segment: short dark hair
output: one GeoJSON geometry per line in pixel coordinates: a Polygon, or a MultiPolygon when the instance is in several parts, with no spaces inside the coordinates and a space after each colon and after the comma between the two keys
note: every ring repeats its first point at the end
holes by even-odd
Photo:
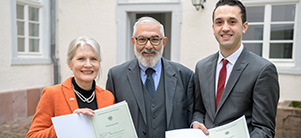
{"type": "Polygon", "coordinates": [[[228,5],[233,6],[238,6],[240,8],[241,12],[240,11],[241,15],[242,23],[245,23],[246,21],[246,17],[247,19],[246,14],[246,9],[245,7],[240,1],[236,0],[219,0],[216,4],[215,8],[213,12],[212,19],[214,23],[214,14],[217,8],[220,6],[228,5]]]}

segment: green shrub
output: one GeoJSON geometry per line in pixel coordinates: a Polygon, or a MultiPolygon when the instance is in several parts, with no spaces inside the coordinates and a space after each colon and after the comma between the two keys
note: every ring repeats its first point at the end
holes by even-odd
{"type": "Polygon", "coordinates": [[[292,107],[301,108],[301,102],[296,101],[292,101],[292,107]]]}

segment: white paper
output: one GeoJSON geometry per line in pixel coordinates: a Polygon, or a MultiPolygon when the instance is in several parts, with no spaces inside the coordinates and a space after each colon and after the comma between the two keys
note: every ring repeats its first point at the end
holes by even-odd
{"type": "Polygon", "coordinates": [[[85,115],[81,114],[68,114],[70,115],[66,115],[54,117],[51,118],[57,135],[60,138],[94,138],[94,136],[90,122],[89,117],[85,115]]]}
{"type": "Polygon", "coordinates": [[[243,116],[227,124],[217,127],[207,130],[209,131],[209,138],[250,138],[247,125],[246,122],[245,116],[243,116]]]}
{"type": "Polygon", "coordinates": [[[197,129],[192,129],[189,128],[185,129],[178,129],[174,130],[166,131],[166,138],[209,138],[201,131],[203,130],[197,129]]]}
{"type": "Polygon", "coordinates": [[[83,114],[72,114],[59,116],[51,118],[58,138],[124,138],[137,138],[137,136],[127,103],[123,101],[110,106],[105,107],[100,109],[94,110],[94,118],[83,114]]]}
{"type": "Polygon", "coordinates": [[[250,138],[247,125],[246,122],[245,116],[243,116],[227,124],[217,127],[209,129],[208,128],[209,134],[208,136],[204,134],[202,130],[198,129],[178,129],[174,130],[166,131],[165,136],[166,134],[166,138],[250,138]]]}
{"type": "Polygon", "coordinates": [[[127,103],[124,101],[101,109],[95,110],[94,116],[90,119],[92,127],[94,131],[95,138],[137,138],[137,136],[128,107],[127,103]]]}

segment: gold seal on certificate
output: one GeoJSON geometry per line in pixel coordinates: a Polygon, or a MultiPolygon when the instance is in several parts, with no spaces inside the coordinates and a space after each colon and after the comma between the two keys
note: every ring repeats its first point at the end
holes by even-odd
{"type": "Polygon", "coordinates": [[[94,117],[90,117],[82,114],[72,114],[55,117],[51,118],[57,135],[60,138],[83,138],[81,137],[90,138],[122,138],[126,137],[127,138],[137,138],[137,136],[128,107],[127,102],[124,101],[110,106],[95,110],[94,113],[94,117]]]}

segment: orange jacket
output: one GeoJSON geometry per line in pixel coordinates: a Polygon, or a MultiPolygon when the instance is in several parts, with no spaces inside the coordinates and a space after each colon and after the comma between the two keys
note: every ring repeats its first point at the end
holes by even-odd
{"type": "MultiPolygon", "coordinates": [[[[36,112],[32,120],[31,128],[27,134],[27,138],[53,138],[57,137],[51,120],[51,117],[59,116],[73,113],[74,110],[79,108],[75,94],[72,85],[71,77],[62,83],[54,86],[50,86],[43,89],[42,95],[36,110],[36,112]]],[[[109,91],[103,89],[96,85],[95,91],[98,108],[100,108],[114,104],[114,98],[113,94],[109,91]]]]}

